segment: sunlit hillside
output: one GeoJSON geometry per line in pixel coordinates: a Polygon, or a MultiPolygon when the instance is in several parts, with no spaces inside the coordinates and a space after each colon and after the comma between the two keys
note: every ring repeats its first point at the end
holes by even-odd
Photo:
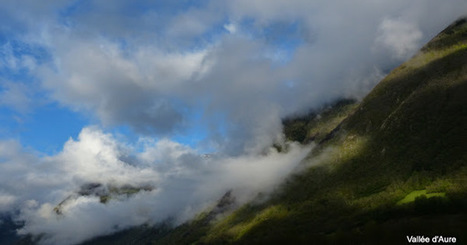
{"type": "Polygon", "coordinates": [[[220,200],[217,206],[200,214],[193,220],[175,228],[162,224],[156,227],[139,227],[108,237],[100,238],[85,244],[247,244],[325,244],[329,243],[356,244],[402,244],[408,241],[406,236],[417,235],[455,237],[458,243],[467,243],[467,154],[465,141],[467,137],[467,20],[460,19],[447,28],[422,48],[420,52],[388,74],[361,102],[346,100],[331,104],[306,116],[284,120],[284,132],[287,138],[306,144],[316,144],[298,170],[269,196],[265,197],[260,194],[256,200],[235,209],[235,197],[231,197],[229,193],[220,200]]]}

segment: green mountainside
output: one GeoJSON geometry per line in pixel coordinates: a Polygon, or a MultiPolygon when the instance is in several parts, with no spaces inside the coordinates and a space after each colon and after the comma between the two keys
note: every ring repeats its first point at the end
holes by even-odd
{"type": "Polygon", "coordinates": [[[253,201],[234,210],[235,197],[228,191],[216,206],[199,215],[191,221],[174,228],[167,222],[155,227],[143,226],[131,229],[109,236],[94,239],[84,244],[311,244],[396,244],[407,243],[407,236],[432,236],[455,237],[458,244],[467,244],[467,128],[467,19],[460,19],[447,28],[422,48],[419,53],[387,75],[361,102],[342,100],[324,107],[321,111],[304,116],[284,120],[284,133],[288,140],[316,144],[301,166],[304,170],[291,176],[265,201],[253,201]]]}
{"type": "Polygon", "coordinates": [[[456,237],[458,243],[467,243],[467,165],[467,63],[467,22],[465,18],[455,22],[422,48],[418,54],[394,70],[383,80],[359,103],[349,100],[343,100],[328,106],[318,113],[312,113],[306,116],[284,120],[284,133],[288,139],[305,143],[317,143],[303,164],[306,170],[292,176],[265,202],[250,202],[222,218],[213,218],[213,210],[203,213],[190,222],[173,229],[167,226],[135,228],[112,236],[97,239],[87,244],[227,244],[309,244],[349,243],[360,244],[398,244],[407,242],[406,236],[433,236],[456,237]]]}

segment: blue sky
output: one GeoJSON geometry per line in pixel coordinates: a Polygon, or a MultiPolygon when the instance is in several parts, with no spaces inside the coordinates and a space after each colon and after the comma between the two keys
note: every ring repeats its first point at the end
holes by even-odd
{"type": "Polygon", "coordinates": [[[2,119],[2,123],[0,127],[0,137],[4,139],[15,139],[19,141],[27,147],[45,154],[50,154],[59,152],[69,137],[76,137],[81,129],[92,121],[84,115],[83,115],[60,105],[56,102],[51,100],[47,97],[47,91],[41,89],[38,81],[36,77],[30,73],[30,69],[24,64],[19,64],[22,57],[27,56],[34,60],[39,65],[48,63],[50,58],[46,49],[38,45],[30,44],[17,40],[3,37],[1,50],[2,66],[0,70],[0,78],[2,82],[0,89],[0,96],[2,96],[2,104],[0,108],[0,115],[2,119]]]}
{"type": "Polygon", "coordinates": [[[152,224],[171,218],[183,223],[215,202],[228,190],[234,190],[234,195],[245,202],[258,193],[270,190],[289,174],[309,152],[309,147],[291,143],[289,153],[279,153],[271,146],[275,143],[284,144],[281,118],[304,113],[340,98],[363,98],[390,70],[415,54],[420,47],[459,16],[466,15],[467,2],[463,0],[440,1],[436,0],[393,0],[389,1],[349,0],[245,0],[161,1],[21,0],[0,0],[0,215],[9,214],[26,225],[20,231],[26,234],[40,235],[51,244],[78,243],[96,236],[143,224],[152,224]],[[79,190],[88,183],[101,183],[104,188],[119,186],[153,186],[155,190],[137,194],[137,198],[123,197],[112,199],[110,205],[100,203],[96,196],[77,197],[79,190]],[[67,198],[62,210],[66,215],[59,218],[52,208],[67,198]],[[204,157],[204,153],[212,153],[211,157],[204,157]]]}
{"type": "Polygon", "coordinates": [[[306,111],[338,97],[362,97],[378,80],[378,71],[386,71],[411,55],[425,41],[453,18],[442,14],[437,22],[424,17],[434,3],[428,3],[423,10],[417,10],[418,2],[407,6],[406,12],[400,12],[399,3],[368,4],[346,13],[347,4],[329,5],[317,1],[307,4],[299,1],[286,5],[278,0],[268,4],[262,1],[232,3],[221,1],[116,1],[111,4],[93,1],[56,1],[41,5],[31,2],[18,9],[8,1],[0,11],[4,13],[0,30],[0,119],[0,138],[15,139],[25,146],[46,154],[56,154],[70,137],[76,138],[81,129],[92,124],[110,132],[126,135],[131,142],[137,142],[138,137],[168,138],[204,151],[243,152],[252,145],[269,145],[278,138],[263,136],[278,130],[281,117],[306,111]],[[405,40],[403,44],[394,44],[392,40],[405,40]],[[389,38],[397,35],[409,37],[404,39],[389,38]],[[351,57],[363,57],[355,63],[351,57]],[[386,60],[380,58],[389,56],[394,58],[386,60]]]}
{"type": "MultiPolygon", "coordinates": [[[[100,125],[109,132],[126,135],[128,140],[135,142],[139,136],[147,137],[129,124],[118,120],[107,124],[101,124],[101,120],[92,110],[82,109],[80,105],[63,103],[51,96],[50,88],[43,88],[43,79],[35,73],[40,65],[57,72],[56,64],[52,46],[23,37],[30,27],[19,28],[16,32],[4,23],[1,38],[2,53],[1,51],[2,65],[0,69],[2,102],[0,106],[0,116],[3,122],[0,127],[0,137],[4,139],[14,138],[25,146],[45,154],[55,154],[61,150],[63,145],[70,137],[76,138],[81,129],[89,125],[100,125]],[[25,63],[25,57],[29,58],[34,67],[25,63]],[[19,97],[25,97],[21,102],[19,97]]],[[[170,21],[177,16],[204,6],[208,2],[190,1],[151,3],[140,1],[136,3],[120,2],[115,9],[105,9],[105,6],[95,5],[90,1],[76,1],[68,5],[64,4],[59,8],[53,8],[49,11],[50,16],[45,24],[78,32],[83,31],[83,36],[94,35],[89,38],[103,38],[119,44],[118,51],[122,53],[131,52],[140,41],[138,35],[146,35],[138,32],[148,32],[148,36],[158,39],[166,39],[160,43],[172,42],[165,48],[169,52],[184,53],[197,52],[222,41],[231,31],[226,26],[235,26],[235,30],[242,29],[244,38],[254,40],[263,40],[268,47],[266,52],[270,59],[274,59],[271,64],[283,65],[290,61],[295,49],[302,42],[297,21],[273,22],[261,28],[254,27],[254,19],[247,18],[235,24],[229,23],[227,16],[215,17],[213,23],[194,35],[185,36],[180,34],[183,38],[163,37],[170,31],[164,23],[152,25],[150,30],[127,27],[116,33],[107,33],[105,28],[92,30],[94,27],[81,26],[80,20],[88,16],[99,18],[99,11],[116,11],[110,13],[117,23],[132,18],[136,19],[149,12],[156,15],[151,22],[156,22],[160,18],[170,21]],[[133,37],[130,33],[136,33],[137,38],[133,37]],[[97,31],[91,34],[85,32],[97,31]]],[[[156,129],[150,136],[155,138],[166,137],[195,148],[204,147],[203,151],[213,151],[212,144],[200,142],[207,139],[210,130],[225,136],[225,118],[221,119],[217,116],[210,117],[215,127],[205,125],[202,118],[205,110],[198,106],[188,107],[183,100],[172,109],[182,112],[184,117],[184,127],[158,134],[156,129]]],[[[6,23],[28,25],[13,17],[6,16],[6,23]]]]}

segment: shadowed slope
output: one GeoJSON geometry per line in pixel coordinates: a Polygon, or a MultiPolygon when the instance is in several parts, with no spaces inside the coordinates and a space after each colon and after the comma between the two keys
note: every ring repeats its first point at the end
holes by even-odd
{"type": "MultiPolygon", "coordinates": [[[[361,244],[398,244],[406,242],[406,235],[445,236],[455,236],[458,243],[467,243],[467,157],[465,140],[467,136],[467,34],[467,21],[463,19],[456,22],[438,35],[411,59],[395,69],[367,95],[360,104],[346,104],[334,107],[321,113],[322,117],[312,116],[286,120],[284,130],[288,139],[304,142],[314,141],[318,143],[302,166],[305,170],[292,176],[265,202],[252,202],[241,207],[232,213],[213,219],[208,212],[177,228],[159,233],[155,230],[144,233],[145,241],[155,244],[302,244],[352,243],[361,244]]],[[[127,237],[140,236],[138,228],[119,234],[127,237]]]]}

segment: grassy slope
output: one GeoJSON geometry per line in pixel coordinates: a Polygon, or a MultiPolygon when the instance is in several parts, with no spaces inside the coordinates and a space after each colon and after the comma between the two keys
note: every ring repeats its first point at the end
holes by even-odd
{"type": "MultiPolygon", "coordinates": [[[[268,201],[260,204],[247,204],[224,218],[214,221],[205,214],[171,231],[155,234],[157,229],[146,228],[146,240],[156,244],[214,244],[235,243],[240,244],[271,243],[275,244],[320,243],[396,244],[406,242],[406,235],[433,235],[456,236],[459,243],[467,243],[467,150],[464,142],[467,137],[467,24],[463,21],[458,21],[440,34],[424,47],[420,53],[393,71],[359,104],[340,104],[322,113],[319,120],[313,115],[284,122],[288,138],[306,142],[314,140],[320,144],[311,152],[306,164],[310,165],[306,171],[291,177],[268,201]]],[[[126,238],[143,231],[139,228],[128,231],[126,238]]]]}
{"type": "Polygon", "coordinates": [[[287,139],[291,141],[295,141],[306,144],[312,142],[318,143],[327,139],[333,130],[335,130],[346,117],[355,110],[358,104],[355,100],[347,99],[342,99],[331,104],[323,106],[320,110],[315,111],[303,116],[291,118],[283,120],[284,129],[284,133],[287,139]]]}
{"type": "MultiPolygon", "coordinates": [[[[464,141],[467,137],[467,24],[461,21],[447,29],[425,46],[420,53],[390,73],[339,126],[330,140],[325,141],[311,153],[310,161],[315,164],[304,173],[294,176],[266,203],[246,205],[227,217],[217,222],[202,226],[194,222],[192,226],[186,225],[156,243],[186,242],[207,243],[304,243],[313,242],[401,243],[406,241],[405,235],[433,235],[456,236],[459,242],[466,242],[467,218],[466,212],[467,206],[467,153],[464,141]],[[415,190],[424,190],[428,193],[444,193],[437,195],[420,195],[411,202],[396,204],[415,190]],[[204,229],[193,238],[180,231],[188,227],[193,230],[204,229]],[[183,235],[191,238],[185,241],[183,235]]],[[[301,120],[304,131],[287,129],[290,137],[306,142],[322,124],[301,120]],[[298,131],[306,135],[301,137],[290,133],[298,131]]],[[[327,138],[317,134],[319,140],[327,138]]]]}

